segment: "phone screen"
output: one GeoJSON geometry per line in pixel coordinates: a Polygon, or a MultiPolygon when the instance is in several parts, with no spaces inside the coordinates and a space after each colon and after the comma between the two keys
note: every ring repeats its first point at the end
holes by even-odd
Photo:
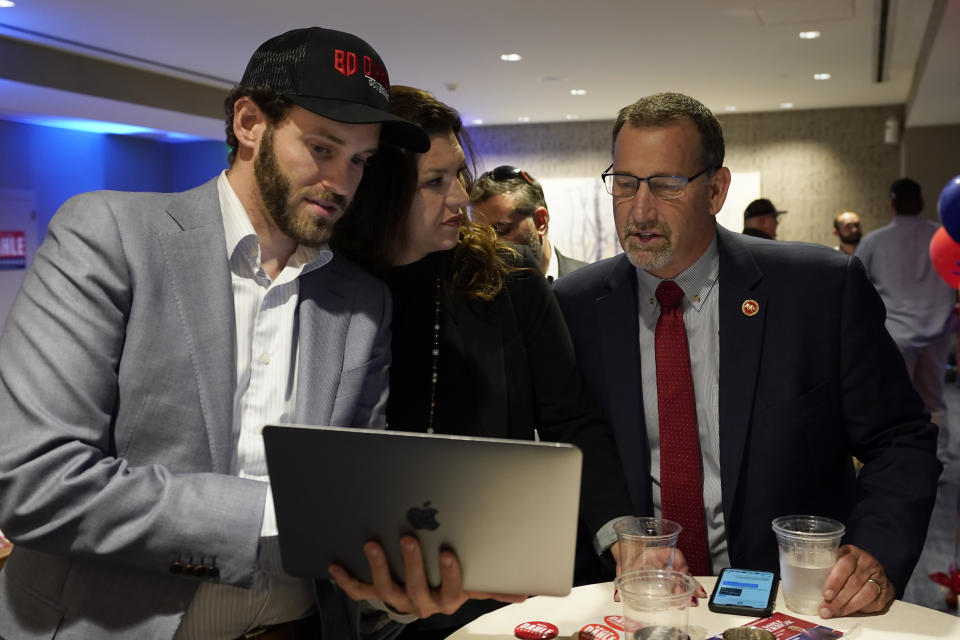
{"type": "Polygon", "coordinates": [[[718,605],[748,607],[762,610],[767,608],[774,579],[774,573],[768,572],[733,569],[728,568],[724,570],[716,589],[714,593],[713,602],[718,605]]]}

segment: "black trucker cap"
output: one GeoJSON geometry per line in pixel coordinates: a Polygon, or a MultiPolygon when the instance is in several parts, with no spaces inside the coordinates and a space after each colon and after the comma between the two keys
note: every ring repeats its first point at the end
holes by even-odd
{"type": "Polygon", "coordinates": [[[316,27],[291,30],[265,42],[253,53],[239,85],[250,88],[268,87],[304,109],[335,121],[354,124],[382,123],[381,138],[415,152],[426,152],[430,145],[429,136],[418,126],[389,112],[389,76],[386,68],[377,52],[360,38],[348,33],[316,27]]]}

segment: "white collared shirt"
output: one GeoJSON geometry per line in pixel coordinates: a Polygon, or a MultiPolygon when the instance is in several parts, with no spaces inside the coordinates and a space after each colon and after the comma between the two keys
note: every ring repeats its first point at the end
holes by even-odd
{"type": "MultiPolygon", "coordinates": [[[[544,276],[551,282],[555,280],[559,277],[559,267],[555,249],[551,245],[550,259],[544,276]]],[[[548,239],[544,238],[543,243],[549,243],[548,239]]]]}
{"type": "MultiPolygon", "coordinates": [[[[237,476],[269,483],[260,428],[265,424],[293,421],[295,411],[298,341],[297,305],[299,297],[299,277],[325,265],[333,258],[329,247],[313,248],[299,246],[275,280],[271,281],[262,266],[259,241],[243,206],[223,171],[217,181],[233,290],[236,334],[236,385],[233,401],[233,432],[239,441],[233,468],[237,476]]],[[[272,493],[268,485],[261,529],[261,543],[253,583],[250,589],[210,583],[201,584],[175,636],[177,640],[231,640],[259,627],[289,621],[309,615],[315,605],[311,581],[292,577],[283,572],[280,561],[272,493]]]]}
{"type": "MultiPolygon", "coordinates": [[[[719,259],[716,235],[709,247],[697,261],[673,279],[685,293],[681,303],[690,354],[703,473],[704,505],[711,565],[715,574],[729,565],[728,548],[723,519],[719,449],[719,259]]],[[[659,420],[654,337],[656,325],[660,315],[660,307],[654,293],[662,280],[641,269],[636,269],[638,282],[639,318],[639,338],[644,414],[650,453],[650,469],[655,517],[661,517],[659,420]]]]}
{"type": "MultiPolygon", "coordinates": [[[[299,245],[275,280],[271,281],[261,265],[260,246],[254,229],[241,203],[223,172],[218,182],[234,298],[237,356],[237,374],[233,405],[233,432],[239,436],[234,470],[238,476],[269,482],[260,430],[264,424],[293,421],[296,393],[296,370],[298,345],[296,309],[299,296],[299,277],[325,265],[333,258],[327,245],[319,249],[299,245]]],[[[277,535],[271,492],[268,490],[261,536],[277,535]]]]}

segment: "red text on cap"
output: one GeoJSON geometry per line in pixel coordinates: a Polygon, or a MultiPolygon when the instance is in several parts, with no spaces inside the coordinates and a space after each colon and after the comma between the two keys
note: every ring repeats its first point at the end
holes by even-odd
{"type": "Polygon", "coordinates": [[[363,72],[365,76],[372,78],[388,90],[389,88],[389,78],[386,68],[381,64],[374,61],[368,56],[364,55],[363,58],[363,72]]]}
{"type": "Polygon", "coordinates": [[[357,54],[353,52],[336,49],[334,52],[334,66],[337,71],[346,76],[350,76],[357,72],[358,67],[357,54]]]}
{"type": "Polygon", "coordinates": [[[515,628],[514,635],[518,638],[529,640],[548,640],[557,637],[559,631],[557,626],[551,623],[539,621],[531,621],[522,623],[515,628]]]}

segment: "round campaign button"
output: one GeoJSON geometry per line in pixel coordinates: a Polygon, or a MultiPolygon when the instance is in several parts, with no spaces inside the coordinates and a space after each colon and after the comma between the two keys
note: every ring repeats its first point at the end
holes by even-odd
{"type": "Polygon", "coordinates": [[[758,313],[760,309],[759,304],[757,301],[750,299],[743,301],[741,308],[744,315],[750,317],[754,316],[758,313]]]}
{"type": "Polygon", "coordinates": [[[619,640],[620,636],[616,631],[602,624],[592,623],[585,626],[579,631],[578,640],[619,640]]]}
{"type": "Polygon", "coordinates": [[[559,631],[557,626],[551,623],[539,621],[531,621],[522,623],[515,628],[514,635],[518,638],[526,640],[548,640],[557,637],[559,631]]]}
{"type": "Polygon", "coordinates": [[[610,627],[616,630],[620,631],[624,630],[624,625],[623,616],[611,615],[604,618],[604,622],[610,627]]]}

